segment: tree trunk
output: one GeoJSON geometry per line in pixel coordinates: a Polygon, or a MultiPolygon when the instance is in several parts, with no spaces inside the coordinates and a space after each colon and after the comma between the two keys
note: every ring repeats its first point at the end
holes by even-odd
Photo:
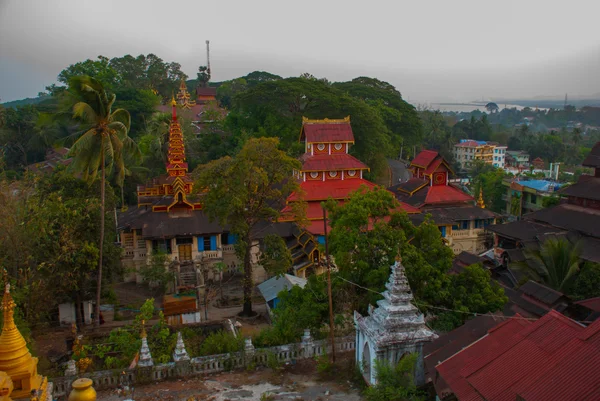
{"type": "Polygon", "coordinates": [[[121,209],[124,210],[125,210],[124,195],[124,187],[125,186],[121,185],[121,209]]]}
{"type": "Polygon", "coordinates": [[[243,309],[241,315],[249,317],[254,315],[252,308],[253,276],[252,272],[251,259],[251,247],[250,240],[248,237],[246,240],[246,247],[244,259],[244,269],[243,290],[244,296],[243,309]]]}
{"type": "Polygon", "coordinates": [[[97,289],[95,310],[94,319],[94,326],[99,328],[100,322],[100,308],[101,290],[102,278],[103,256],[104,233],[105,229],[105,158],[103,144],[103,140],[101,143],[102,148],[101,151],[101,204],[100,213],[101,211],[100,230],[99,255],[99,260],[97,284],[97,289]]]}

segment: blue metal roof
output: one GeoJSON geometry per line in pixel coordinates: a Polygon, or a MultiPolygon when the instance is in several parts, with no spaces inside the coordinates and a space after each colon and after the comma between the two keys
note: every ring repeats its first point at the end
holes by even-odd
{"type": "Polygon", "coordinates": [[[287,274],[282,275],[284,276],[279,276],[273,277],[258,285],[258,288],[263,297],[268,302],[276,298],[277,298],[278,293],[285,289],[290,290],[295,284],[303,288],[304,288],[308,280],[298,277],[287,274]]]}
{"type": "Polygon", "coordinates": [[[563,184],[551,181],[545,180],[526,180],[522,181],[517,181],[518,184],[526,187],[534,189],[538,191],[545,192],[553,192],[559,189],[563,184]]]}

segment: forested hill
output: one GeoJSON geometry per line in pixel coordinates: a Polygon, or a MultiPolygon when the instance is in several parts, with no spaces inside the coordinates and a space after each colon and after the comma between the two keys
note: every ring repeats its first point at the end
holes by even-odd
{"type": "Polygon", "coordinates": [[[350,152],[372,168],[368,178],[385,184],[387,169],[386,158],[398,156],[402,147],[407,157],[407,151],[420,148],[423,138],[423,127],[415,107],[403,100],[401,92],[391,84],[369,77],[359,77],[347,82],[334,82],[307,74],[286,78],[266,71],[255,71],[241,77],[221,82],[212,82],[204,66],[200,66],[196,77],[188,77],[177,62],[165,61],[153,54],[135,56],[128,55],[111,59],[101,56],[93,60],[86,60],[66,67],[57,77],[58,84],[48,85],[46,93],[27,104],[0,106],[1,113],[0,140],[2,144],[2,166],[11,176],[19,177],[27,165],[42,161],[48,148],[59,146],[71,147],[78,124],[72,118],[72,110],[64,108],[69,95],[66,87],[74,76],[87,75],[98,79],[107,91],[116,95],[114,107],[126,109],[131,116],[130,136],[138,145],[144,157],[140,163],[128,166],[129,175],[125,179],[125,197],[135,202],[135,186],[163,172],[170,115],[157,112],[159,104],[166,104],[179,89],[181,81],[185,80],[189,92],[193,94],[199,83],[217,88],[217,104],[203,112],[201,119],[207,120],[201,135],[195,135],[191,122],[181,118],[186,139],[186,155],[190,169],[224,156],[234,156],[250,137],[279,137],[281,148],[294,157],[300,156],[304,148],[297,140],[303,116],[314,119],[350,117],[356,142],[350,152]],[[226,112],[218,112],[217,106],[226,112]]]}
{"type": "Polygon", "coordinates": [[[3,107],[8,108],[14,108],[27,105],[37,104],[44,100],[44,97],[40,96],[33,98],[28,98],[2,103],[1,104],[3,107]]]}

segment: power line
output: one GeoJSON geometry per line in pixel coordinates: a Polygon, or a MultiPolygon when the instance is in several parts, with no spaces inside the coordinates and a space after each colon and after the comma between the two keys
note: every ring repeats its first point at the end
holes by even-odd
{"type": "MultiPolygon", "coordinates": [[[[438,306],[434,306],[426,303],[418,302],[413,299],[412,303],[416,305],[428,308],[470,315],[477,317],[478,316],[483,316],[496,318],[515,319],[530,321],[536,321],[540,318],[529,318],[521,316],[511,316],[497,315],[489,313],[481,313],[459,310],[452,309],[438,306]]],[[[350,284],[360,288],[383,296],[383,294],[375,290],[365,287],[339,276],[334,277],[338,278],[349,283],[350,284]]],[[[592,321],[579,321],[572,319],[575,321],[582,324],[589,324],[594,322],[592,321]]]]}

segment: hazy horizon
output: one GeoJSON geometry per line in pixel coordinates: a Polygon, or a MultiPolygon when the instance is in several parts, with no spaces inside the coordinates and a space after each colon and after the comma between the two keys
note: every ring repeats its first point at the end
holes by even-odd
{"type": "Polygon", "coordinates": [[[592,1],[537,1],[485,4],[476,1],[432,2],[402,5],[397,2],[345,2],[337,6],[328,2],[307,1],[300,7],[285,8],[275,1],[235,2],[209,4],[187,1],[160,2],[154,1],[104,2],[101,9],[92,1],[63,1],[54,3],[29,0],[0,0],[0,97],[2,102],[35,96],[55,81],[59,72],[71,64],[101,55],[108,57],[154,53],[166,61],[177,61],[190,79],[195,77],[198,66],[205,64],[205,40],[211,40],[211,65],[214,81],[232,79],[256,70],[266,71],[286,77],[306,72],[335,81],[349,80],[358,76],[368,76],[391,82],[410,103],[467,102],[474,100],[561,97],[567,92],[570,98],[600,94],[600,41],[595,26],[600,6],[592,1]]]}

